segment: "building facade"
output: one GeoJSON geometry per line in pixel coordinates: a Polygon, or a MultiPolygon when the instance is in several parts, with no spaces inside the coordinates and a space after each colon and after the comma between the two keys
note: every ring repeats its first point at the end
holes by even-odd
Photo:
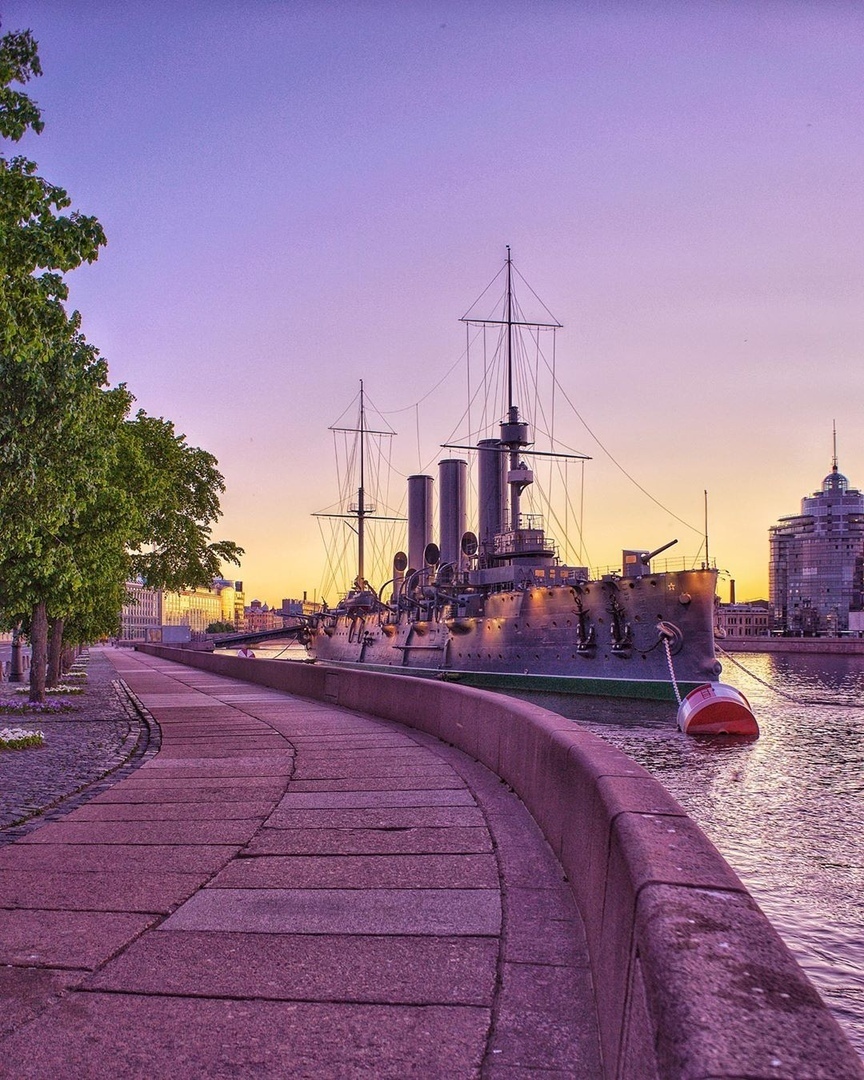
{"type": "Polygon", "coordinates": [[[769,593],[775,616],[775,629],[787,633],[809,636],[820,634],[832,635],[849,632],[849,611],[861,611],[864,598],[864,493],[850,486],[846,477],[840,473],[835,452],[831,472],[824,479],[821,490],[802,499],[800,514],[783,518],[770,529],[769,593]]]}
{"type": "Polygon", "coordinates": [[[120,640],[139,641],[154,640],[162,624],[162,591],[148,588],[142,581],[126,581],[126,587],[128,599],[121,612],[120,640]]]}
{"type": "Polygon", "coordinates": [[[773,624],[773,613],[770,603],[765,600],[757,600],[752,602],[720,604],[717,609],[717,627],[720,637],[732,638],[747,637],[765,637],[771,635],[773,624]]]}
{"type": "Polygon", "coordinates": [[[148,588],[142,581],[126,582],[129,600],[122,610],[120,640],[163,640],[165,628],[188,627],[190,640],[205,636],[207,626],[215,622],[230,623],[238,628],[238,607],[241,620],[244,601],[241,583],[217,578],[210,588],[197,588],[173,592],[148,588]]]}
{"type": "Polygon", "coordinates": [[[281,614],[275,610],[271,610],[268,605],[256,599],[245,609],[244,618],[244,629],[248,632],[259,632],[280,629],[284,626],[284,620],[281,614]]]}

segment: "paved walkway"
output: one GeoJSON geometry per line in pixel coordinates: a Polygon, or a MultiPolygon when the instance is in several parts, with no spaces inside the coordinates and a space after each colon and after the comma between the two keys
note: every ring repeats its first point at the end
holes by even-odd
{"type": "Polygon", "coordinates": [[[229,1077],[598,1077],[600,1072],[591,978],[579,919],[555,861],[521,803],[496,777],[457,751],[408,728],[144,655],[107,651],[118,672],[162,729],[162,749],[137,771],[76,809],[0,850],[0,1074],[24,1078],[229,1077]]]}

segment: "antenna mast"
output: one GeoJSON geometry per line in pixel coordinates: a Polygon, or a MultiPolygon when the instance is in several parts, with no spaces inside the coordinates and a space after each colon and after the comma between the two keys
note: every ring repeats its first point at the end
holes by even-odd
{"type": "Polygon", "coordinates": [[[708,502],[707,489],[704,489],[704,527],[705,549],[705,554],[706,568],[710,570],[709,544],[708,535],[708,502]]]}
{"type": "Polygon", "coordinates": [[[365,477],[365,409],[363,380],[360,379],[360,413],[359,417],[360,453],[360,460],[357,516],[358,522],[358,586],[362,591],[365,581],[364,571],[365,555],[365,518],[366,514],[364,493],[365,477]]]}

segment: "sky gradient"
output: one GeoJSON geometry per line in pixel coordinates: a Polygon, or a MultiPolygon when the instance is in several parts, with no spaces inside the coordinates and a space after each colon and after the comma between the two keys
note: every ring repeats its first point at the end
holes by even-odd
{"type": "Polygon", "coordinates": [[[591,566],[618,562],[622,547],[657,547],[677,535],[681,553],[698,550],[708,489],[711,557],[736,580],[739,600],[767,596],[768,526],[798,508],[830,469],[835,419],[840,467],[854,486],[864,487],[864,448],[860,439],[864,366],[864,169],[864,8],[856,3],[357,2],[116,2],[0,0],[3,31],[32,29],[46,75],[28,85],[47,127],[20,145],[49,180],[68,188],[74,207],[100,218],[110,242],[97,263],[67,276],[86,333],[146,411],[172,419],[190,442],[214,452],[225,476],[224,517],[214,531],[247,549],[240,577],[251,600],[321,594],[326,566],[314,513],[330,504],[338,491],[329,427],[355,396],[359,380],[397,433],[392,459],[404,475],[430,465],[464,407],[464,384],[456,379],[414,408],[458,360],[466,341],[459,319],[498,270],[510,244],[517,266],[560,322],[557,374],[588,427],[560,404],[556,432],[586,455],[584,537],[591,566]],[[605,450],[657,501],[693,526],[689,530],[630,483],[605,450]]]}

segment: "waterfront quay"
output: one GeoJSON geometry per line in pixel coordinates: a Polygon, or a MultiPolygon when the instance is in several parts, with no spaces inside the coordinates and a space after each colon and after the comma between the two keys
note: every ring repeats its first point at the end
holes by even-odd
{"type": "Polygon", "coordinates": [[[105,650],[140,714],[162,739],[136,769],[72,809],[0,848],[1,1073],[17,1077],[184,1076],[419,1077],[861,1077],[861,1062],[735,875],[669,795],[638,766],[603,741],[534,706],[451,685],[259,660],[150,648],[145,652],[105,650]]]}

